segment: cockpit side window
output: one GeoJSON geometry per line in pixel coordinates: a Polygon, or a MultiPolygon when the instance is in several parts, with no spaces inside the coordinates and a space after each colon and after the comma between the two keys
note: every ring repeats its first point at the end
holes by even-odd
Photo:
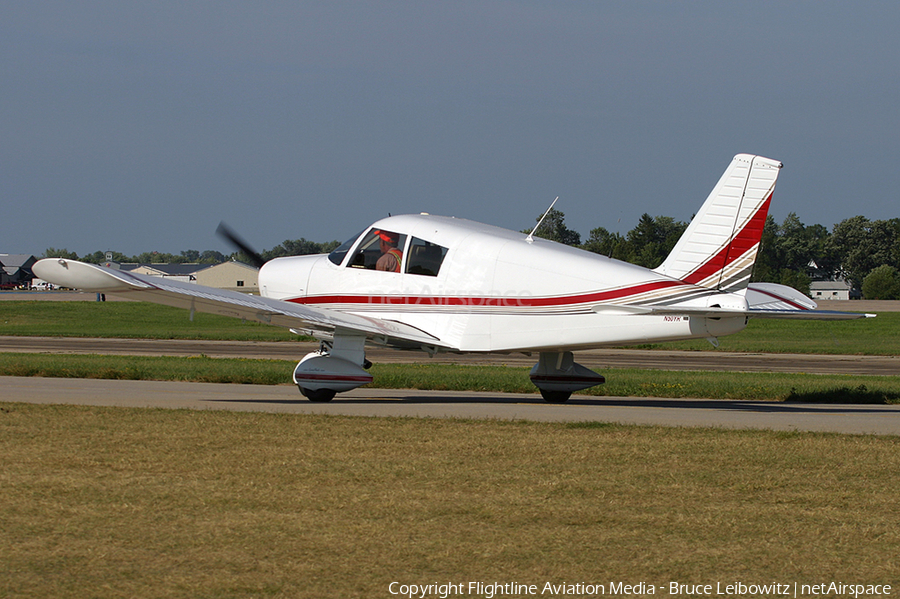
{"type": "Polygon", "coordinates": [[[373,228],[366,235],[360,243],[347,267],[390,272],[400,272],[407,235],[381,229],[373,228]]]}
{"type": "Polygon", "coordinates": [[[363,232],[361,231],[346,241],[330,253],[328,257],[331,262],[339,266],[343,261],[347,253],[352,247],[355,242],[363,232]]]}
{"type": "Polygon", "coordinates": [[[407,259],[406,272],[411,274],[415,274],[429,276],[437,276],[444,258],[448,250],[447,248],[424,240],[413,237],[410,243],[407,259]]]}

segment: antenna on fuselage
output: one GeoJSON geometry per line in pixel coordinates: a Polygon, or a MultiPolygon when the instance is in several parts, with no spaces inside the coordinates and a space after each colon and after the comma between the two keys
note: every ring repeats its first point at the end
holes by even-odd
{"type": "Polygon", "coordinates": [[[528,235],[525,242],[533,243],[533,236],[535,231],[539,228],[543,221],[552,209],[559,198],[558,195],[538,222],[537,224],[528,235]]]}

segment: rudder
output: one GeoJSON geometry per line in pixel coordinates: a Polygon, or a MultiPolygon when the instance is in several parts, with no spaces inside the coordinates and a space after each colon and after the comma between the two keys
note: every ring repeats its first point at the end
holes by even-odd
{"type": "Polygon", "coordinates": [[[738,153],[733,159],[705,202],[665,261],[654,271],[692,284],[728,292],[746,290],[756,258],[778,172],[782,166],[780,162],[759,156],[738,153]]]}

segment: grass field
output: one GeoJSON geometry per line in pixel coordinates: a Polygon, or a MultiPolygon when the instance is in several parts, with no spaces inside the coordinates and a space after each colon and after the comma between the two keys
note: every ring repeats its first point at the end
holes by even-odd
{"type": "MultiPolygon", "coordinates": [[[[891,404],[900,402],[900,376],[807,375],[790,373],[738,373],[683,371],[660,371],[637,369],[606,369],[607,383],[578,393],[597,396],[634,396],[680,398],[736,399],[828,403],[868,403],[891,404]]],[[[201,357],[89,356],[0,353],[0,376],[34,376],[139,380],[165,380],[224,383],[265,384],[289,384],[294,361],[231,359],[201,357]]],[[[528,377],[529,368],[430,364],[374,364],[370,371],[376,379],[372,386],[380,388],[528,393],[537,392],[528,377]]]]}
{"type": "Polygon", "coordinates": [[[84,337],[113,337],[159,339],[215,339],[274,341],[294,341],[300,338],[286,329],[212,314],[196,313],[192,322],[188,310],[141,302],[77,302],[5,301],[0,306],[0,335],[84,337]]]}
{"type": "Polygon", "coordinates": [[[5,461],[0,488],[0,597],[388,597],[389,582],[484,581],[628,583],[821,582],[897,583],[900,566],[900,500],[895,488],[900,456],[898,438],[641,427],[400,419],[381,419],[4,404],[0,417],[0,449],[5,461]]]}
{"type": "MultiPolygon", "coordinates": [[[[9,301],[0,304],[0,335],[157,338],[169,339],[298,340],[297,336],[284,329],[220,316],[196,313],[192,323],[186,310],[138,302],[61,302],[9,301]]],[[[721,338],[718,350],[704,340],[670,343],[648,347],[704,351],[738,351],[747,352],[900,355],[900,312],[886,312],[873,319],[827,322],[753,319],[745,330],[735,335],[721,338]]]]}
{"type": "MultiPolygon", "coordinates": [[[[900,468],[900,437],[888,437],[604,425],[380,418],[0,404],[0,598],[212,597],[391,597],[389,583],[485,582],[627,584],[822,583],[900,584],[900,505],[895,480],[900,468]]],[[[900,378],[616,370],[597,393],[675,397],[732,397],[828,401],[898,401],[900,378]]],[[[171,338],[292,339],[281,329],[202,315],[189,324],[186,312],[147,304],[83,303],[62,319],[54,302],[51,311],[3,303],[0,334],[145,337],[158,328],[171,338]]],[[[294,363],[268,360],[0,354],[0,374],[285,383],[294,363]]],[[[525,369],[438,365],[414,366],[378,364],[371,370],[381,386],[532,391],[525,369]]],[[[836,346],[832,326],[884,325],[868,332],[883,353],[896,353],[898,320],[888,319],[815,324],[820,344],[836,346]]],[[[840,347],[862,354],[867,334],[845,329],[840,347]]],[[[759,320],[745,332],[721,341],[739,340],[756,328],[783,325],[759,320]]],[[[789,324],[777,334],[795,338],[808,333],[789,324]]],[[[738,349],[763,344],[767,334],[738,349]]]]}

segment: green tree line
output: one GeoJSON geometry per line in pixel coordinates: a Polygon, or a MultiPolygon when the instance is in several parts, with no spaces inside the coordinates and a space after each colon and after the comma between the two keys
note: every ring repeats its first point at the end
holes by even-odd
{"type": "MultiPolygon", "coordinates": [[[[808,293],[811,280],[845,280],[868,299],[900,299],[900,218],[873,221],[863,216],[855,216],[835,224],[831,231],[821,224],[804,225],[795,213],[790,213],[780,225],[771,215],[767,216],[752,281],[780,283],[808,293]]],[[[591,230],[586,241],[582,242],[580,234],[566,227],[563,212],[554,209],[550,211],[535,235],[650,268],[659,267],[689,224],[666,216],[641,215],[637,225],[623,236],[600,227],[591,230]]]]}
{"type": "MultiPolygon", "coordinates": [[[[869,299],[900,299],[900,218],[873,221],[863,216],[854,216],[835,224],[830,231],[821,224],[805,225],[793,212],[779,224],[770,214],[767,219],[753,276],[753,281],[785,284],[802,291],[808,291],[811,280],[843,279],[869,299]]],[[[580,234],[566,226],[564,212],[552,209],[534,235],[649,268],[659,267],[689,224],[666,216],[641,215],[636,226],[624,235],[599,227],[592,229],[584,242],[580,234]]],[[[178,254],[147,252],[133,256],[112,252],[113,261],[124,263],[192,263],[215,264],[230,260],[249,261],[239,252],[226,255],[216,251],[185,250],[178,254]]],[[[266,260],[284,256],[327,253],[339,245],[338,241],[320,243],[302,239],[288,240],[260,254],[266,260]]],[[[43,257],[61,257],[99,264],[106,262],[106,252],[99,251],[79,257],[65,249],[47,248],[43,257]]]]}

